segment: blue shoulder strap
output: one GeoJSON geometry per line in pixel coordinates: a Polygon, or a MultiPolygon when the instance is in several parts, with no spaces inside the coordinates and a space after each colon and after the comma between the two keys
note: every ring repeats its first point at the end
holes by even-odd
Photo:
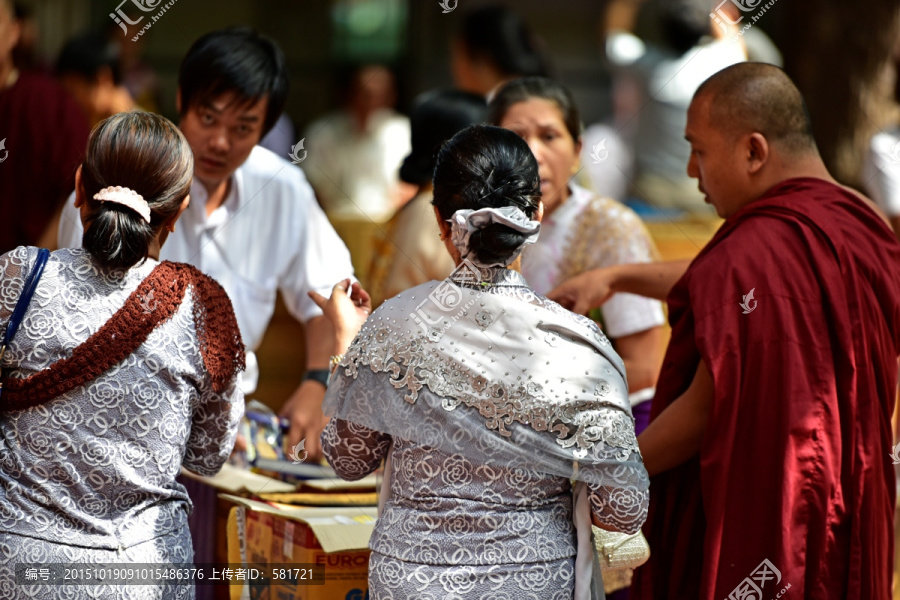
{"type": "Polygon", "coordinates": [[[12,314],[9,319],[0,350],[0,359],[15,335],[23,317],[30,303],[50,254],[49,250],[43,248],[39,250],[37,259],[33,268],[26,281],[19,299],[12,314]]]}

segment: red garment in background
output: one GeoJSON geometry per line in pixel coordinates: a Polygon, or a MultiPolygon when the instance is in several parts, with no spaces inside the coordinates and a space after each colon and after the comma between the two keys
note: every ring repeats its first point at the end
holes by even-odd
{"type": "Polygon", "coordinates": [[[53,79],[38,73],[22,72],[10,88],[0,90],[0,140],[5,139],[5,152],[0,149],[0,159],[6,158],[0,165],[0,254],[22,245],[35,245],[58,209],[74,187],[74,173],[83,158],[89,133],[88,121],[83,112],[53,79]]]}
{"type": "Polygon", "coordinates": [[[702,358],[713,376],[715,394],[700,455],[652,479],[650,514],[644,528],[652,549],[649,562],[637,572],[633,591],[635,599],[710,600],[774,598],[789,585],[785,600],[814,599],[890,600],[895,480],[890,456],[892,440],[890,421],[894,401],[900,343],[900,245],[891,230],[862,201],[837,186],[816,178],[785,180],[728,219],[674,287],[668,299],[673,330],[653,405],[653,418],[687,389],[702,358]],[[756,586],[763,595],[743,595],[756,586]]]}

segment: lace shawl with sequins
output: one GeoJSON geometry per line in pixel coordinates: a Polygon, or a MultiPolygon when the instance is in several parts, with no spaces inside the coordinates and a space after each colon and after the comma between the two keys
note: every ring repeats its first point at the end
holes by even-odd
{"type": "Polygon", "coordinates": [[[447,280],[422,284],[387,301],[369,317],[334,374],[323,405],[326,414],[393,436],[430,446],[450,454],[460,454],[476,462],[512,468],[533,469],[548,475],[583,480],[592,485],[633,491],[636,497],[645,495],[649,482],[636,441],[622,362],[596,324],[533,292],[519,273],[505,269],[481,270],[477,281],[457,275],[447,280]]]}

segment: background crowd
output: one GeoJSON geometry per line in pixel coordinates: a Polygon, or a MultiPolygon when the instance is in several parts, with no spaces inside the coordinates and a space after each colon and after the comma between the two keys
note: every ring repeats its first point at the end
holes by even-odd
{"type": "MultiPolygon", "coordinates": [[[[320,61],[297,61],[300,46],[282,17],[226,14],[227,25],[253,24],[262,35],[244,27],[225,29],[200,23],[180,49],[185,29],[179,2],[158,13],[88,1],[69,7],[86,27],[66,35],[40,29],[54,22],[45,3],[0,1],[0,255],[21,246],[77,248],[94,214],[81,197],[76,168],[84,162],[90,132],[110,117],[133,111],[169,115],[193,151],[194,179],[183,215],[155,251],[161,258],[193,264],[222,285],[230,297],[247,355],[241,386],[245,394],[256,394],[290,420],[290,442],[305,440],[311,457],[321,457],[319,437],[327,422],[320,410],[334,333],[308,291],[326,295],[335,281],[355,276],[371,294],[372,308],[412,287],[448,277],[456,264],[446,252],[448,234],[438,226],[434,176],[440,147],[469,125],[485,123],[514,132],[526,143],[537,163],[542,204],[540,238],[523,250],[520,269],[531,288],[541,295],[590,270],[695,255],[729,213],[714,203],[689,167],[697,153],[685,136],[692,99],[704,80],[745,61],[785,67],[802,91],[815,82],[792,42],[788,8],[774,7],[755,14],[737,2],[623,0],[595,3],[567,46],[566,29],[535,19],[536,9],[489,4],[416,6],[397,0],[322,3],[302,14],[331,26],[317,35],[320,61]],[[671,255],[665,237],[684,235],[688,255],[671,255]],[[290,366],[280,375],[267,357],[288,353],[290,366]],[[153,23],[151,29],[117,18],[124,10],[153,23]],[[266,383],[266,370],[285,381],[281,386],[266,383]],[[571,49],[586,40],[594,46],[586,53],[571,49]],[[172,39],[177,55],[158,51],[172,39]],[[440,29],[437,41],[423,39],[440,29]]],[[[899,88],[895,57],[900,45],[895,14],[875,30],[870,51],[848,50],[858,61],[857,96],[843,104],[852,107],[855,129],[816,134],[824,163],[838,180],[873,198],[900,238],[900,116],[891,87],[899,88]]],[[[636,434],[647,428],[668,333],[662,299],[619,290],[591,314],[623,361],[636,434]]],[[[831,110],[806,94],[816,127],[831,110]]],[[[774,103],[759,107],[762,113],[780,110],[774,103]]],[[[563,8],[560,19],[581,18],[563,8]]],[[[839,20],[840,8],[822,11],[839,20]]],[[[823,34],[822,45],[840,43],[823,34]]]]}

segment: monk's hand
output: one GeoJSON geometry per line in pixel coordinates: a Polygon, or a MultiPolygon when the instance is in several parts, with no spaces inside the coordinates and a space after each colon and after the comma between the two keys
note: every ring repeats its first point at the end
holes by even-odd
{"type": "Polygon", "coordinates": [[[343,354],[372,311],[371,297],[357,282],[351,282],[348,278],[333,286],[331,297],[327,299],[314,291],[309,291],[309,296],[319,306],[334,328],[336,348],[335,354],[343,354]]]}
{"type": "Polygon", "coordinates": [[[547,297],[575,313],[586,315],[589,311],[602,305],[614,294],[613,286],[616,276],[615,267],[607,267],[584,272],[566,281],[551,291],[547,297]]]}
{"type": "Polygon", "coordinates": [[[700,453],[715,393],[715,388],[712,376],[702,359],[698,365],[693,381],[686,391],[666,407],[637,438],[646,470],[651,477],[681,464],[690,458],[700,453]]]}

